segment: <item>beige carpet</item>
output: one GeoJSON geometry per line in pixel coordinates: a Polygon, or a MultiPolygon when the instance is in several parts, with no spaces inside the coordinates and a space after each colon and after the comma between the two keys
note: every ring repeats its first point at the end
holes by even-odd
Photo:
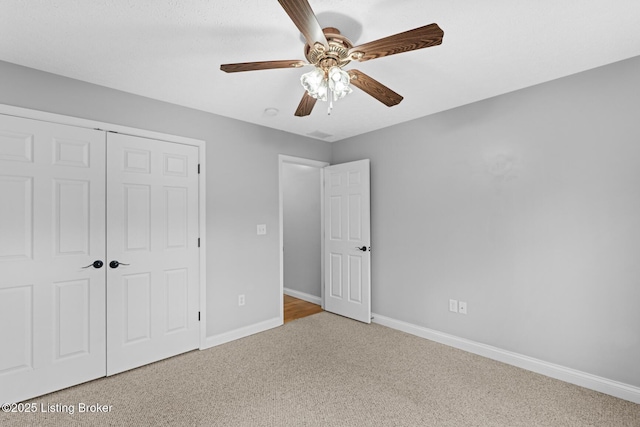
{"type": "Polygon", "coordinates": [[[294,426],[632,426],[640,427],[640,405],[588,390],[377,325],[366,325],[327,313],[320,313],[263,333],[204,351],[195,351],[115,376],[98,380],[35,399],[37,405],[73,405],[75,413],[0,414],[0,425],[5,426],[294,426]],[[111,412],[100,414],[77,413],[81,403],[111,405],[111,412]]]}

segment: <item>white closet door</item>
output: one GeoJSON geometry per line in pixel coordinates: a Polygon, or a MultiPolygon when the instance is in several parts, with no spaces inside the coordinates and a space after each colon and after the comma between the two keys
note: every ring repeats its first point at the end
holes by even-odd
{"type": "Polygon", "coordinates": [[[199,302],[198,195],[198,147],[110,133],[108,137],[107,241],[108,265],[113,261],[123,263],[115,268],[108,266],[107,311],[107,374],[110,375],[197,348],[199,344],[198,306],[199,302]]]}
{"type": "Polygon", "coordinates": [[[105,376],[105,268],[82,268],[98,260],[105,261],[105,132],[0,115],[0,330],[2,334],[0,348],[0,402],[15,402],[100,377],[105,376]]]}

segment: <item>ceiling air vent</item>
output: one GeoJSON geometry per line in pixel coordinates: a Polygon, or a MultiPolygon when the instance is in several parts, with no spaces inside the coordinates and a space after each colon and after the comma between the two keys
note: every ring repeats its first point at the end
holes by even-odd
{"type": "Polygon", "coordinates": [[[315,138],[324,139],[332,137],[332,135],[316,130],[316,131],[309,133],[306,134],[309,136],[315,138]]]}

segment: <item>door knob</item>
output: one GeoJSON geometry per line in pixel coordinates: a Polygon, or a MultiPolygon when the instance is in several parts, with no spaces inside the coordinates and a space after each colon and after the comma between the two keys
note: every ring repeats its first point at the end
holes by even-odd
{"type": "Polygon", "coordinates": [[[129,264],[122,263],[116,260],[114,260],[109,263],[109,265],[110,267],[115,269],[116,268],[120,265],[131,265],[129,264]]]}
{"type": "Polygon", "coordinates": [[[96,260],[91,264],[87,266],[81,268],[86,268],[93,267],[97,269],[101,268],[104,264],[101,260],[96,260]]]}
{"type": "Polygon", "coordinates": [[[358,250],[365,252],[367,251],[367,247],[365,246],[361,246],[363,247],[357,247],[358,250]]]}

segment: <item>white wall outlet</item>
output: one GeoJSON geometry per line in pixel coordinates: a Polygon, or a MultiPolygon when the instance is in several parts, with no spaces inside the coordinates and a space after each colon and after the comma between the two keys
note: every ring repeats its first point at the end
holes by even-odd
{"type": "Polygon", "coordinates": [[[244,294],[240,294],[238,297],[238,306],[244,306],[245,304],[245,296],[244,294]]]}
{"type": "Polygon", "coordinates": [[[464,301],[459,301],[458,306],[458,312],[465,315],[467,314],[467,303],[464,301]]]}
{"type": "Polygon", "coordinates": [[[267,234],[266,225],[267,224],[258,224],[257,227],[257,235],[265,235],[267,234]]]}
{"type": "Polygon", "coordinates": [[[458,312],[458,301],[453,299],[450,299],[449,302],[449,311],[452,312],[458,312]]]}

